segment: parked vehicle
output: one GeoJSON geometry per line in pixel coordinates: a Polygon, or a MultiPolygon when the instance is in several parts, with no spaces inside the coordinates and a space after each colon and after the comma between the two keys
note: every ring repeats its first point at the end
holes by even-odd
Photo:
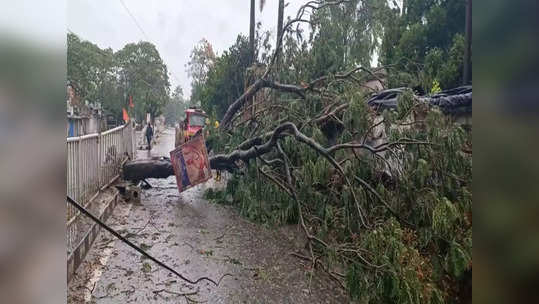
{"type": "Polygon", "coordinates": [[[203,110],[196,108],[190,108],[185,110],[185,118],[183,122],[182,121],[177,129],[176,127],[175,146],[179,146],[187,141],[199,131],[203,129],[206,123],[208,116],[203,110]]]}

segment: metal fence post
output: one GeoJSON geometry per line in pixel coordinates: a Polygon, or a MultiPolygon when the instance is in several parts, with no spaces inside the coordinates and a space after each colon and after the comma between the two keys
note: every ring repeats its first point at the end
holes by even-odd
{"type": "Polygon", "coordinates": [[[102,185],[102,183],[100,171],[101,161],[102,157],[101,152],[101,131],[99,127],[99,131],[98,134],[96,138],[97,141],[96,146],[97,161],[96,168],[96,173],[97,185],[99,189],[102,185]]]}
{"type": "Polygon", "coordinates": [[[82,145],[81,147],[82,141],[80,137],[79,138],[77,142],[77,178],[76,189],[77,197],[78,201],[82,201],[82,186],[81,184],[83,172],[82,174],[82,164],[83,166],[82,157],[82,145]]]}

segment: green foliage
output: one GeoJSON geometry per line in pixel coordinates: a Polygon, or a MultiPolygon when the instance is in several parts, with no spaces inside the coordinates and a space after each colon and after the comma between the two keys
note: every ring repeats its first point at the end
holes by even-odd
{"type": "Polygon", "coordinates": [[[154,45],[148,42],[139,42],[138,44],[130,43],[126,45],[122,49],[115,53],[116,62],[119,69],[119,82],[124,86],[126,94],[132,96],[135,102],[135,111],[137,120],[143,120],[146,113],[150,113],[152,118],[160,115],[163,107],[169,102],[170,86],[167,69],[154,45]]]}
{"type": "Polygon", "coordinates": [[[368,121],[367,117],[368,113],[368,105],[365,103],[364,98],[360,93],[353,94],[350,102],[349,109],[345,114],[344,120],[348,129],[356,130],[360,133],[364,133],[368,127],[368,121]]]}
{"type": "Polygon", "coordinates": [[[172,126],[176,123],[183,120],[185,117],[185,113],[184,111],[187,107],[187,103],[183,96],[183,92],[181,87],[177,86],[172,95],[168,104],[164,107],[163,111],[165,118],[165,123],[172,126]]]}
{"type": "Polygon", "coordinates": [[[458,212],[454,204],[444,197],[440,202],[438,202],[433,212],[432,219],[432,228],[434,233],[442,237],[446,238],[451,237],[451,233],[454,231],[454,227],[455,223],[458,218],[458,212]]]}
{"type": "Polygon", "coordinates": [[[465,45],[465,41],[463,35],[459,34],[455,34],[451,47],[448,51],[444,51],[438,48],[434,48],[428,52],[425,58],[425,67],[426,81],[439,82],[438,87],[439,90],[439,86],[451,88],[460,85],[464,58],[463,57],[465,45]]]}
{"type": "Polygon", "coordinates": [[[364,257],[369,260],[370,265],[355,263],[349,267],[347,275],[348,287],[352,298],[359,299],[365,303],[444,303],[441,293],[435,286],[431,276],[432,272],[429,261],[416,250],[416,237],[413,231],[401,228],[399,224],[394,218],[390,218],[379,226],[363,235],[359,241],[359,247],[370,254],[364,257]]]}
{"type": "MultiPolygon", "coordinates": [[[[193,78],[192,87],[191,100],[199,101],[203,109],[208,113],[215,112],[218,119],[222,117],[230,104],[244,92],[244,73],[249,64],[248,41],[246,37],[239,35],[235,44],[218,56],[213,59],[205,59],[204,64],[211,61],[211,64],[205,65],[204,77],[193,78]]],[[[195,48],[191,56],[192,60],[197,57],[197,48],[195,48]]],[[[193,63],[189,63],[191,68],[197,65],[193,63]]],[[[197,64],[202,65],[202,63],[197,64]]]]}
{"type": "Polygon", "coordinates": [[[311,52],[312,64],[316,68],[310,76],[314,78],[330,73],[334,73],[349,69],[351,67],[359,65],[370,67],[370,60],[378,44],[378,38],[382,37],[383,31],[379,20],[387,7],[387,3],[379,1],[364,1],[354,0],[338,6],[330,6],[326,9],[316,11],[311,19],[313,28],[310,39],[312,46],[311,52]]]}
{"type": "Polygon", "coordinates": [[[132,96],[135,105],[133,113],[137,120],[142,120],[148,111],[154,117],[160,114],[169,101],[170,86],[167,69],[154,45],[148,42],[131,43],[115,53],[109,48],[103,50],[91,42],[83,41],[75,34],[69,33],[67,37],[67,78],[74,86],[79,97],[84,100],[101,102],[105,111],[114,115],[119,121],[122,117],[122,108],[128,109],[128,96],[132,96]]]}
{"type": "Polygon", "coordinates": [[[465,5],[466,1],[462,0],[455,1],[451,0],[434,1],[420,0],[403,1],[402,15],[400,9],[387,10],[386,15],[391,17],[384,19],[383,24],[385,30],[380,57],[382,65],[393,65],[394,72],[390,73],[389,81],[391,87],[404,86],[421,86],[425,92],[429,92],[434,80],[438,80],[442,88],[452,88],[462,83],[462,69],[464,49],[464,40],[463,35],[464,31],[465,5]]]}
{"type": "Polygon", "coordinates": [[[110,48],[103,50],[96,45],[88,41],[82,41],[79,37],[72,33],[68,33],[67,38],[67,78],[75,88],[76,94],[80,97],[81,101],[88,100],[92,102],[101,102],[105,111],[114,115],[119,120],[121,120],[122,109],[126,104],[125,96],[123,94],[123,89],[117,79],[117,75],[115,71],[115,60],[113,51],[110,48]]]}
{"type": "Polygon", "coordinates": [[[395,118],[397,120],[403,120],[409,116],[413,107],[416,105],[414,101],[414,98],[413,93],[411,90],[407,90],[402,94],[398,97],[397,111],[396,109],[397,114],[395,118]]]}
{"type": "Polygon", "coordinates": [[[296,223],[298,218],[296,207],[287,194],[282,191],[275,184],[266,182],[259,174],[256,163],[252,162],[249,166],[247,173],[250,176],[256,177],[252,183],[237,175],[233,175],[227,182],[227,187],[223,190],[208,189],[205,194],[206,198],[213,202],[223,204],[232,204],[237,206],[241,215],[251,220],[263,223],[272,224],[279,224],[296,223]]]}
{"type": "Polygon", "coordinates": [[[431,87],[430,93],[432,94],[436,94],[441,92],[442,90],[438,81],[435,79],[433,82],[432,89],[431,87]]]}
{"type": "MultiPolygon", "coordinates": [[[[353,158],[343,164],[347,176],[358,176],[372,185],[383,199],[410,224],[404,224],[389,213],[370,192],[354,181],[351,189],[334,169],[327,160],[311,149],[304,148],[292,138],[286,138],[281,143],[293,167],[297,197],[312,233],[329,242],[350,244],[362,257],[349,253],[337,253],[329,248],[315,247],[318,254],[324,256],[329,264],[343,264],[346,270],[346,285],[351,297],[363,303],[446,303],[453,297],[460,281],[468,277],[471,264],[471,170],[471,158],[460,151],[471,141],[471,136],[436,109],[427,110],[424,128],[395,128],[396,123],[407,120],[424,106],[413,98],[411,91],[407,91],[399,98],[399,108],[395,111],[384,111],[384,117],[388,121],[386,132],[390,139],[406,138],[427,141],[432,144],[406,146],[405,152],[398,152],[401,160],[399,175],[396,184],[386,184],[380,178],[380,168],[384,168],[385,162],[375,158],[364,157],[356,160],[350,152],[336,154],[336,159],[353,158]],[[356,204],[350,189],[354,191],[362,210],[366,210],[371,228],[360,227],[356,204]]],[[[237,206],[241,214],[252,220],[270,224],[298,223],[297,203],[280,188],[259,173],[258,169],[271,173],[270,167],[252,160],[243,172],[245,176],[235,175],[229,181],[226,191],[216,201],[237,206]],[[230,199],[222,199],[228,195],[230,199]]],[[[372,114],[366,106],[364,97],[345,91],[344,96],[351,96],[349,108],[342,118],[347,130],[364,132],[372,122],[372,114]]],[[[318,127],[310,126],[301,130],[308,136],[322,143],[324,136],[318,127]]],[[[277,168],[273,176],[284,181],[283,172],[277,168]]],[[[263,156],[270,160],[278,155],[271,153],[263,156]]]]}
{"type": "MultiPolygon", "coordinates": [[[[225,190],[207,192],[212,201],[235,206],[242,215],[254,221],[272,225],[298,223],[301,210],[309,232],[329,244],[328,248],[314,242],[314,253],[330,268],[334,266],[344,270],[346,287],[351,297],[361,303],[451,303],[471,274],[472,231],[471,156],[463,152],[471,146],[471,132],[466,131],[435,108],[429,108],[414,97],[412,90],[407,90],[399,97],[397,110],[387,110],[378,116],[365,102],[370,95],[354,81],[339,82],[334,75],[360,65],[369,66],[373,51],[379,47],[381,64],[389,64],[387,78],[389,86],[418,86],[431,93],[460,84],[463,47],[464,1],[404,0],[404,13],[383,1],[354,1],[313,12],[311,36],[306,39],[300,29],[285,34],[282,56],[272,77],[280,82],[300,85],[324,75],[330,79],[315,92],[308,92],[304,100],[285,92],[271,92],[268,104],[279,108],[257,118],[256,123],[240,125],[225,132],[216,131],[209,136],[217,153],[228,153],[251,136],[261,136],[285,121],[293,121],[304,134],[326,148],[331,144],[328,124],[338,125],[336,143],[360,143],[372,125],[384,119],[384,124],[368,135],[366,143],[375,145],[386,140],[419,141],[423,144],[400,145],[389,152],[374,155],[363,149],[339,151],[331,154],[345,171],[345,178],[319,153],[289,136],[279,140],[292,172],[292,186],[297,198],[297,202],[282,188],[287,182],[283,165],[267,165],[259,159],[242,164],[240,170],[229,179],[225,190]],[[313,124],[312,120],[343,102],[349,107],[324,124],[313,124]],[[377,196],[354,177],[361,178],[376,191],[377,196]],[[368,225],[361,225],[360,212],[368,225]]],[[[231,50],[241,44],[237,42],[229,51],[218,57],[202,87],[195,92],[207,111],[213,111],[212,119],[218,119],[230,103],[246,89],[234,93],[231,73],[245,77],[243,61],[230,58],[244,58],[231,50]]],[[[281,159],[280,153],[275,149],[261,157],[267,160],[281,159]]],[[[355,78],[365,80],[371,75],[358,73],[355,78]]],[[[267,63],[268,57],[261,56],[262,62],[267,63]]]]}
{"type": "Polygon", "coordinates": [[[68,80],[76,81],[76,86],[79,94],[90,99],[94,99],[98,98],[98,92],[100,88],[107,79],[105,78],[112,70],[114,66],[114,58],[112,49],[101,50],[98,46],[88,41],[82,41],[74,34],[68,33],[67,38],[67,70],[68,80]]]}
{"type": "Polygon", "coordinates": [[[450,246],[449,252],[445,260],[446,262],[446,269],[450,274],[456,278],[461,278],[465,271],[470,269],[471,257],[471,252],[462,247],[459,243],[453,242],[450,246]]]}
{"type": "Polygon", "coordinates": [[[187,69],[188,75],[192,80],[193,88],[197,87],[204,83],[207,79],[209,70],[212,68],[216,60],[216,56],[210,43],[206,39],[202,39],[197,45],[195,45],[190,55],[190,59],[187,65],[187,69]]]}

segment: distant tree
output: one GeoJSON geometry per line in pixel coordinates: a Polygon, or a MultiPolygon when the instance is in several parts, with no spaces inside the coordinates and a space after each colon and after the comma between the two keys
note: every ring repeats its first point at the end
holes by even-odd
{"type": "Polygon", "coordinates": [[[112,71],[114,59],[112,49],[101,50],[97,45],[87,41],[81,41],[79,37],[73,34],[69,33],[67,37],[67,79],[75,82],[79,92],[80,97],[95,100],[99,94],[100,87],[102,84],[106,75],[112,71]]]}
{"type": "Polygon", "coordinates": [[[403,2],[402,10],[397,7],[386,11],[387,18],[383,19],[384,33],[383,41],[380,53],[380,60],[383,65],[394,65],[396,72],[391,75],[390,86],[421,86],[428,92],[436,79],[443,89],[457,86],[462,84],[464,47],[462,38],[464,33],[466,0],[443,0],[439,1],[421,0],[408,0],[403,2]],[[424,71],[424,64],[428,67],[429,71],[424,71]],[[462,51],[460,55],[455,54],[456,50],[462,51]]]}
{"type": "Polygon", "coordinates": [[[195,103],[199,102],[203,109],[208,113],[214,112],[218,118],[222,117],[229,105],[239,96],[244,92],[244,80],[245,71],[250,64],[250,52],[248,39],[244,36],[238,35],[235,45],[233,45],[220,56],[216,57],[214,62],[206,73],[203,78],[197,79],[193,78],[192,82],[191,103],[195,103]]]}
{"type": "MultiPolygon", "coordinates": [[[[360,65],[366,68],[370,67],[371,60],[378,48],[384,33],[382,20],[386,18],[385,14],[389,8],[385,2],[372,0],[363,1],[353,0],[336,5],[332,5],[316,11],[309,18],[304,16],[303,20],[308,21],[311,29],[307,37],[301,27],[290,29],[285,33],[281,34],[280,24],[285,21],[280,20],[284,14],[284,3],[280,4],[278,18],[278,36],[283,35],[283,56],[284,66],[294,66],[294,70],[290,70],[291,74],[301,74],[302,79],[294,79],[294,81],[303,81],[331,73],[348,69],[360,65]]],[[[279,72],[287,73],[286,69],[279,72]]],[[[285,79],[289,76],[282,75],[285,79]]]]}
{"type": "Polygon", "coordinates": [[[189,61],[186,66],[187,71],[188,75],[192,80],[191,84],[192,88],[192,92],[198,90],[200,86],[206,82],[208,75],[209,70],[214,66],[216,59],[216,54],[214,53],[212,45],[205,39],[203,38],[194,47],[190,54],[189,61]]]}
{"type": "Polygon", "coordinates": [[[119,121],[122,117],[122,108],[127,108],[129,95],[133,97],[135,108],[134,114],[137,119],[143,119],[146,112],[151,113],[152,117],[159,115],[163,107],[168,103],[170,86],[166,67],[154,45],[148,42],[143,42],[127,44],[124,48],[115,53],[109,48],[103,50],[93,43],[81,40],[77,35],[70,33],[67,36],[67,77],[69,81],[73,82],[81,99],[101,103],[106,113],[113,114],[119,121]]]}
{"type": "Polygon", "coordinates": [[[136,118],[139,120],[143,119],[145,113],[150,113],[151,117],[153,118],[161,114],[162,108],[168,103],[170,86],[167,69],[158,52],[153,44],[148,42],[140,42],[135,44],[133,43],[128,44],[122,49],[115,54],[119,71],[119,80],[121,85],[126,93],[125,98],[131,95],[136,102],[135,107],[136,118]]]}
{"type": "Polygon", "coordinates": [[[121,119],[122,97],[121,89],[118,85],[114,54],[111,48],[103,50],[96,45],[88,41],[82,41],[76,34],[68,33],[67,38],[67,78],[73,85],[76,89],[76,94],[83,100],[88,100],[92,102],[101,102],[105,110],[109,113],[113,114],[117,119],[121,119]]]}
{"type": "Polygon", "coordinates": [[[169,125],[173,125],[180,121],[184,118],[184,110],[186,109],[187,105],[183,95],[183,91],[181,87],[177,86],[172,94],[171,93],[170,101],[165,107],[163,111],[165,118],[165,122],[169,125]]]}

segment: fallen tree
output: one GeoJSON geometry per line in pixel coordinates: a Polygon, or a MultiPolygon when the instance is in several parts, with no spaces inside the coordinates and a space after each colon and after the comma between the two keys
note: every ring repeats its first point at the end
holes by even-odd
{"type": "MultiPolygon", "coordinates": [[[[387,150],[393,146],[407,144],[427,144],[426,142],[405,140],[399,140],[391,142],[385,142],[376,146],[365,145],[365,140],[361,143],[352,142],[339,144],[324,148],[320,144],[299,131],[295,124],[288,122],[278,126],[271,132],[245,140],[234,150],[226,154],[219,154],[209,158],[211,168],[215,170],[225,170],[233,172],[239,169],[238,162],[248,163],[250,160],[261,157],[265,154],[270,152],[277,147],[278,140],[283,139],[287,136],[291,136],[318,152],[324,157],[329,157],[330,154],[342,149],[363,149],[372,153],[379,153],[387,150]]],[[[148,159],[133,160],[125,163],[123,167],[123,178],[132,181],[137,181],[148,178],[166,178],[174,174],[170,159],[162,156],[148,159]]],[[[413,96],[417,101],[440,107],[445,114],[465,113],[471,113],[472,96],[471,86],[441,92],[430,97],[413,96]]],[[[400,88],[383,91],[370,98],[366,103],[376,110],[397,109],[399,95],[404,93],[407,88],[400,88]]],[[[316,124],[321,124],[348,108],[349,103],[343,103],[330,111],[326,111],[311,121],[316,124]]]]}
{"type": "Polygon", "coordinates": [[[131,160],[125,163],[122,168],[122,175],[123,179],[137,183],[142,180],[149,178],[166,178],[174,174],[172,165],[169,158],[163,157],[154,157],[156,158],[131,160]]]}
{"type": "MultiPolygon", "coordinates": [[[[471,114],[472,94],[469,86],[429,95],[419,95],[406,88],[390,89],[375,93],[365,84],[375,79],[385,88],[384,73],[391,73],[391,66],[374,69],[359,67],[291,84],[279,82],[277,56],[283,56],[281,37],[264,73],[247,88],[242,95],[232,102],[225,113],[218,130],[210,130],[211,147],[216,154],[209,158],[211,169],[231,171],[225,190],[208,190],[205,197],[212,201],[236,206],[240,213],[254,221],[276,224],[299,224],[307,238],[306,249],[290,254],[312,263],[312,269],[321,269],[348,291],[352,298],[361,298],[365,302],[438,303],[460,298],[470,287],[472,258],[471,131],[454,121],[459,114],[471,114]],[[246,121],[239,122],[250,98],[266,90],[269,96],[246,121]]],[[[128,162],[124,167],[124,176],[135,180],[147,177],[166,177],[172,175],[172,167],[167,159],[128,162]]],[[[312,22],[307,12],[344,4],[349,1],[311,1],[300,8],[296,17],[285,23],[283,37],[290,33],[293,24],[312,22]]]]}
{"type": "MultiPolygon", "coordinates": [[[[361,231],[369,231],[370,238],[381,226],[388,233],[397,233],[402,238],[402,233],[416,231],[427,224],[437,228],[441,238],[450,237],[450,228],[467,219],[455,213],[455,204],[441,196],[423,208],[434,210],[419,222],[412,215],[418,207],[404,212],[405,205],[398,203],[407,187],[422,191],[415,183],[428,187],[445,188],[442,193],[453,193],[444,184],[468,187],[471,181],[471,156],[460,155],[458,165],[443,159],[472,151],[458,129],[452,125],[450,116],[443,117],[442,113],[451,114],[467,112],[471,109],[471,88],[454,90],[429,97],[413,95],[412,90],[401,88],[381,92],[367,100],[358,100],[328,105],[311,119],[300,121],[299,125],[289,121],[277,125],[273,129],[243,140],[231,151],[210,157],[210,167],[215,170],[226,170],[234,174],[225,193],[209,191],[208,198],[219,201],[224,199],[223,195],[233,194],[233,200],[244,200],[237,191],[248,186],[248,179],[266,179],[270,184],[255,182],[257,190],[251,193],[268,191],[273,183],[276,187],[269,197],[254,196],[261,200],[287,200],[274,193],[281,190],[294,204],[295,210],[285,217],[285,221],[297,219],[308,239],[309,256],[293,253],[299,258],[311,260],[314,268],[320,267],[353,294],[364,287],[354,286],[359,269],[365,267],[373,272],[372,280],[378,280],[380,272],[390,271],[391,267],[368,248],[369,243],[358,246],[354,240],[361,231]],[[317,234],[330,228],[323,229],[308,203],[316,193],[343,202],[342,209],[346,210],[348,237],[336,237],[324,238],[317,234]],[[325,147],[321,142],[329,143],[329,133],[316,134],[328,124],[341,125],[340,142],[325,147]],[[304,167],[306,160],[298,156],[298,146],[294,143],[300,143],[317,155],[307,157],[314,166],[304,167]],[[352,265],[346,276],[341,276],[327,265],[337,262],[342,265],[352,265]],[[397,166],[403,173],[390,175],[390,183],[380,177],[384,167],[392,172],[397,166]],[[363,164],[370,166],[369,174],[354,171],[363,164]],[[443,164],[425,163],[426,153],[443,164]],[[329,263],[329,252],[334,252],[339,259],[329,263]],[[428,125],[429,130],[413,127],[417,125],[428,125]],[[380,139],[379,128],[385,136],[380,139]],[[309,130],[310,136],[301,130],[309,130]],[[358,223],[350,222],[354,217],[358,223]],[[371,256],[371,260],[362,255],[371,256]]],[[[123,165],[123,178],[136,182],[148,178],[166,178],[174,174],[169,158],[160,158],[129,161],[123,165]]],[[[472,260],[465,252],[461,244],[445,253],[451,264],[472,260]],[[461,250],[460,261],[454,259],[452,250],[461,250]]],[[[465,200],[461,214],[471,214],[471,196],[466,199],[467,190],[455,194],[465,200]]],[[[472,271],[465,266],[456,266],[455,277],[461,276],[463,271],[472,271]]],[[[424,282],[415,280],[417,292],[424,292],[424,282]]],[[[315,205],[332,206],[336,209],[339,204],[318,201],[315,205]]],[[[225,131],[217,134],[217,149],[221,145],[225,131]]],[[[424,256],[416,254],[417,265],[425,264],[424,256]]],[[[405,264],[392,265],[400,272],[406,270],[405,264]]],[[[289,86],[276,86],[284,90],[290,93],[289,86]]],[[[335,221],[326,214],[323,221],[335,221]]],[[[419,194],[416,198],[422,200],[427,198],[419,194]]],[[[466,234],[459,241],[466,243],[466,234]]],[[[386,242],[384,246],[398,246],[386,242]]],[[[417,271],[427,271],[421,267],[417,271]]]]}

